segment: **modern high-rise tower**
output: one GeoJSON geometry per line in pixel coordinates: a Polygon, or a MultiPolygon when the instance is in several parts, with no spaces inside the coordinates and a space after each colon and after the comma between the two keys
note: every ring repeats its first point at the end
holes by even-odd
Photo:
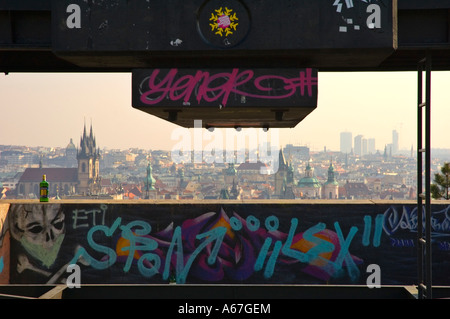
{"type": "Polygon", "coordinates": [[[399,150],[399,135],[397,131],[395,130],[393,130],[392,133],[392,152],[393,154],[397,154],[399,150]]]}
{"type": "Polygon", "coordinates": [[[361,156],[362,154],[362,142],[363,136],[361,135],[359,135],[354,138],[354,154],[357,155],[361,156]]]}
{"type": "Polygon", "coordinates": [[[370,154],[374,154],[376,153],[375,138],[369,138],[368,141],[368,153],[370,154]]]}
{"type": "Polygon", "coordinates": [[[340,152],[343,153],[351,153],[352,149],[352,133],[350,132],[341,132],[340,135],[340,152]]]}
{"type": "Polygon", "coordinates": [[[368,153],[368,139],[364,138],[362,140],[362,150],[361,155],[367,155],[368,153]]]}

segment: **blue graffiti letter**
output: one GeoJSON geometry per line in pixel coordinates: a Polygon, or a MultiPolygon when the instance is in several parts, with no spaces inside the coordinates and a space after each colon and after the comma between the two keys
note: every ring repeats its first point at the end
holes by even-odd
{"type": "MultiPolygon", "coordinates": [[[[157,242],[151,238],[143,237],[151,232],[151,227],[148,223],[141,221],[135,221],[120,227],[122,230],[122,237],[128,240],[130,244],[128,247],[123,247],[121,251],[129,251],[126,263],[124,267],[124,271],[128,272],[131,266],[136,251],[148,251],[155,250],[158,246],[157,242]],[[136,245],[139,243],[140,245],[136,245]]],[[[139,271],[144,275],[144,273],[147,277],[151,274],[158,273],[159,266],[156,269],[153,265],[153,271],[150,271],[143,266],[144,260],[148,259],[152,259],[158,266],[160,263],[159,256],[151,254],[145,254],[139,258],[138,267],[139,271]]]]}
{"type": "Polygon", "coordinates": [[[110,248],[96,243],[93,238],[93,234],[97,231],[103,231],[107,237],[111,237],[112,235],[119,226],[121,222],[121,218],[119,216],[111,227],[101,225],[92,227],[89,231],[87,235],[87,239],[90,246],[96,251],[105,253],[107,257],[104,261],[99,261],[94,258],[82,247],[79,248],[69,264],[75,264],[81,256],[86,260],[86,262],[96,269],[105,269],[109,267],[115,263],[117,256],[114,250],[110,248]]]}
{"type": "Polygon", "coordinates": [[[288,236],[285,243],[282,248],[282,253],[285,255],[298,260],[301,262],[308,262],[309,260],[309,256],[297,250],[291,248],[293,239],[298,223],[298,222],[297,218],[293,218],[291,221],[291,225],[288,236]]]}

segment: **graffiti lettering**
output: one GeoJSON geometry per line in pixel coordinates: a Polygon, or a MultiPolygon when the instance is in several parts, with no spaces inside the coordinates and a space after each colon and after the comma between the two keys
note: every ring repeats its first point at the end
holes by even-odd
{"type": "Polygon", "coordinates": [[[190,269],[194,261],[201,251],[207,247],[211,243],[215,241],[215,244],[208,258],[208,262],[211,266],[216,260],[218,252],[227,229],[223,227],[219,227],[207,232],[196,236],[197,239],[204,239],[189,257],[185,265],[184,262],[184,258],[181,228],[177,227],[170,245],[163,274],[163,279],[168,279],[170,266],[169,263],[173,254],[175,243],[177,247],[176,257],[176,283],[185,283],[190,269]]]}
{"type": "MultiPolygon", "coordinates": [[[[339,283],[365,284],[364,267],[375,262],[384,266],[383,284],[397,283],[398,279],[391,276],[400,269],[405,278],[414,278],[416,272],[411,262],[416,254],[417,212],[414,205],[370,206],[371,214],[346,214],[342,221],[333,220],[336,214],[298,214],[303,205],[291,211],[291,207],[277,206],[275,210],[265,207],[261,213],[241,215],[233,211],[230,217],[220,205],[213,206],[219,210],[197,215],[194,207],[186,209],[192,217],[186,219],[180,214],[164,214],[166,206],[158,206],[158,214],[136,211],[134,205],[111,209],[107,205],[87,205],[67,206],[59,204],[23,206],[11,204],[7,221],[9,237],[15,248],[10,255],[0,255],[0,276],[11,278],[8,282],[22,282],[30,277],[37,282],[53,283],[58,282],[77,283],[78,274],[83,274],[83,284],[96,283],[103,280],[105,274],[107,282],[130,283],[145,280],[150,283],[242,283],[339,283]],[[64,279],[68,264],[81,266],[77,274],[64,279]],[[31,228],[25,226],[38,224],[46,231],[36,232],[37,227],[31,228]],[[41,222],[41,216],[48,218],[53,222],[41,222]],[[150,222],[146,216],[152,216],[150,222]]],[[[450,249],[449,216],[450,206],[436,205],[440,209],[432,212],[432,241],[438,282],[448,284],[445,270],[450,249]]],[[[253,207],[225,205],[231,209],[242,207],[251,212],[253,207]]],[[[3,244],[6,250],[9,244],[4,239],[3,244]]]]}
{"type": "Polygon", "coordinates": [[[344,239],[342,231],[338,222],[335,222],[334,224],[341,248],[335,262],[338,266],[342,266],[344,260],[347,266],[350,277],[352,281],[356,280],[359,276],[359,271],[349,253],[350,244],[353,238],[358,230],[358,228],[354,226],[350,229],[349,233],[346,239],[344,239]]]}
{"type": "Polygon", "coordinates": [[[390,238],[392,248],[393,247],[414,247],[414,240],[410,239],[404,239],[394,238],[390,238]]]}
{"type": "MultiPolygon", "coordinates": [[[[380,214],[376,216],[375,221],[375,229],[373,239],[373,246],[377,248],[380,244],[380,240],[382,232],[382,228],[384,216],[380,214]]],[[[364,246],[368,246],[370,244],[370,240],[371,228],[372,218],[370,215],[366,215],[365,217],[364,215],[364,227],[363,240],[362,242],[364,246]]]]}
{"type": "MultiPolygon", "coordinates": [[[[384,214],[383,223],[383,228],[388,235],[392,235],[401,230],[417,231],[418,221],[417,207],[411,208],[403,205],[401,209],[392,206],[388,208],[384,214]]],[[[433,231],[432,235],[433,237],[446,236],[450,236],[450,206],[447,206],[446,208],[436,212],[432,212],[431,221],[431,227],[433,231]]],[[[423,213],[423,224],[425,227],[425,213],[423,213]]]]}
{"type": "Polygon", "coordinates": [[[282,249],[283,254],[290,257],[298,260],[301,262],[308,262],[309,258],[306,254],[300,251],[291,248],[293,241],[298,222],[298,218],[293,218],[291,221],[291,226],[289,232],[288,237],[282,249]]]}
{"type": "Polygon", "coordinates": [[[99,224],[104,225],[105,221],[105,214],[107,209],[107,205],[102,204],[99,209],[86,210],[82,209],[77,209],[72,211],[72,215],[73,223],[72,225],[73,229],[81,228],[85,228],[99,224]]]}
{"type": "Polygon", "coordinates": [[[173,101],[183,100],[184,104],[188,104],[194,94],[198,103],[205,102],[219,102],[221,106],[226,106],[230,95],[233,93],[245,97],[260,99],[286,99],[298,93],[303,96],[313,97],[313,89],[317,87],[318,81],[317,77],[313,76],[312,69],[305,69],[305,71],[300,71],[298,77],[292,78],[276,75],[266,75],[255,77],[254,71],[250,70],[241,71],[235,67],[231,72],[223,72],[214,74],[204,71],[197,70],[195,74],[179,76],[179,69],[170,69],[165,76],[161,76],[161,69],[154,69],[150,76],[145,78],[140,85],[140,101],[146,105],[156,105],[165,99],[169,99],[173,101]],[[243,86],[253,84],[253,90],[250,92],[243,86]]]}
{"type": "Polygon", "coordinates": [[[91,266],[96,269],[106,269],[115,263],[117,256],[114,250],[106,246],[97,243],[93,238],[93,234],[98,231],[103,232],[107,237],[111,237],[116,230],[119,226],[122,218],[118,217],[112,226],[108,228],[108,227],[103,225],[97,226],[92,227],[89,231],[87,235],[88,242],[91,248],[98,252],[106,254],[104,260],[98,260],[93,257],[87,252],[85,248],[81,247],[77,250],[75,255],[70,263],[71,264],[75,264],[80,258],[84,258],[87,262],[91,266]]]}
{"type": "MultiPolygon", "coordinates": [[[[82,247],[78,249],[72,261],[74,263],[83,257],[94,269],[105,269],[113,265],[117,261],[117,256],[127,255],[126,261],[123,267],[124,272],[128,272],[134,259],[138,259],[138,268],[141,274],[148,278],[160,272],[161,260],[157,254],[153,253],[140,254],[144,251],[154,251],[158,248],[158,244],[153,238],[145,237],[151,233],[151,226],[147,222],[139,221],[135,221],[131,222],[126,225],[121,225],[121,218],[119,217],[110,228],[102,225],[92,227],[88,233],[88,242],[92,250],[106,254],[99,261],[89,254],[86,249],[82,247]],[[103,232],[107,237],[111,237],[117,229],[121,230],[121,238],[129,244],[115,250],[97,243],[93,238],[93,234],[98,231],[103,232]]],[[[213,264],[216,260],[221,243],[226,232],[226,228],[222,227],[218,227],[210,231],[197,235],[196,238],[200,240],[204,239],[196,248],[194,252],[190,255],[185,264],[181,234],[181,228],[177,227],[173,236],[167,256],[163,278],[168,279],[170,268],[170,261],[175,246],[177,247],[176,256],[176,279],[178,283],[184,283],[189,272],[191,266],[196,258],[203,249],[213,242],[216,242],[210,253],[208,260],[208,264],[213,264]]]]}
{"type": "Polygon", "coordinates": [[[386,232],[391,235],[395,233],[399,229],[408,230],[412,231],[417,229],[417,208],[411,211],[403,207],[401,213],[394,207],[390,207],[384,214],[384,222],[383,227],[386,232]]]}
{"type": "MultiPolygon", "coordinates": [[[[156,249],[158,245],[156,241],[145,236],[150,234],[151,230],[151,227],[148,223],[140,221],[135,221],[119,227],[122,231],[122,237],[129,242],[129,245],[121,248],[120,252],[128,252],[126,262],[123,268],[124,272],[129,272],[133,260],[137,251],[152,251],[156,249]]],[[[146,253],[138,258],[138,268],[141,274],[146,277],[150,277],[156,274],[160,266],[161,262],[159,256],[151,253],[146,253]],[[149,262],[150,267],[146,267],[146,262],[149,262]]]]}
{"type": "MultiPolygon", "coordinates": [[[[99,270],[108,268],[117,262],[119,258],[124,262],[123,269],[125,273],[131,269],[133,262],[136,262],[137,268],[143,276],[148,278],[161,273],[162,279],[167,280],[175,273],[176,283],[185,283],[192,267],[201,267],[205,270],[219,262],[223,268],[224,249],[228,246],[224,242],[230,229],[223,226],[217,226],[200,233],[193,234],[195,241],[191,243],[189,229],[185,229],[185,234],[182,226],[177,226],[172,233],[170,240],[165,246],[167,250],[160,246],[162,240],[157,238],[159,234],[151,235],[151,225],[143,221],[133,221],[121,226],[121,218],[117,218],[111,227],[96,225],[89,230],[87,240],[91,249],[98,253],[104,253],[102,258],[96,259],[83,247],[78,249],[71,263],[83,258],[92,267],[99,270]],[[115,250],[101,244],[103,237],[112,237],[118,230],[122,231],[115,250]],[[99,242],[94,239],[94,233],[98,233],[96,237],[99,242]]],[[[288,263],[297,262],[306,264],[312,267],[306,271],[313,273],[317,270],[327,277],[339,277],[344,275],[343,268],[344,263],[352,280],[359,277],[359,271],[349,251],[351,243],[359,228],[353,226],[345,238],[338,222],[334,224],[336,233],[327,230],[325,223],[319,223],[309,228],[303,233],[297,233],[298,219],[292,218],[289,232],[286,237],[266,236],[262,245],[253,261],[253,272],[263,271],[263,276],[268,279],[273,275],[277,264],[284,261],[287,256],[292,260],[288,263]],[[335,260],[329,258],[335,253],[335,260]]],[[[264,230],[260,228],[260,220],[254,216],[250,215],[244,220],[234,215],[230,220],[229,227],[237,232],[248,231],[261,235],[264,230]]],[[[278,218],[269,215],[264,224],[269,232],[277,232],[279,224],[278,218]]],[[[250,245],[243,242],[236,247],[250,245]]]]}

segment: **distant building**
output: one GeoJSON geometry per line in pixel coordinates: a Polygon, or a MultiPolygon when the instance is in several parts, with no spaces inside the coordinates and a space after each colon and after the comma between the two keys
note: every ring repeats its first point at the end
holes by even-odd
{"type": "Polygon", "coordinates": [[[360,156],[361,156],[363,151],[362,146],[362,142],[363,136],[361,135],[359,135],[354,138],[354,154],[360,156]]]}
{"type": "Polygon", "coordinates": [[[65,153],[66,161],[66,167],[77,167],[77,150],[73,142],[73,139],[71,138],[69,143],[66,147],[65,153]]]}
{"type": "Polygon", "coordinates": [[[51,158],[47,158],[45,161],[46,165],[50,167],[56,167],[73,168],[77,167],[77,149],[74,144],[72,139],[71,137],[70,141],[66,147],[65,152],[65,153],[62,157],[62,155],[51,158]]]}
{"type": "Polygon", "coordinates": [[[229,193],[230,193],[230,199],[240,199],[240,195],[241,191],[238,187],[237,183],[233,180],[233,183],[229,193]]]}
{"type": "Polygon", "coordinates": [[[183,192],[188,184],[188,182],[189,181],[185,180],[185,173],[183,168],[179,168],[177,172],[177,182],[178,180],[177,186],[177,190],[179,194],[183,192]]]}
{"type": "Polygon", "coordinates": [[[149,160],[147,167],[147,173],[145,183],[145,199],[156,199],[157,195],[156,188],[154,187],[156,182],[156,181],[152,174],[152,167],[150,162],[149,160]]]}
{"type": "Polygon", "coordinates": [[[7,151],[2,151],[0,155],[0,159],[3,164],[4,165],[8,165],[12,166],[16,165],[19,166],[28,165],[32,165],[35,163],[33,154],[30,152],[26,152],[15,150],[5,150],[7,151]]]}
{"type": "Polygon", "coordinates": [[[223,170],[224,174],[224,178],[225,184],[228,186],[230,186],[234,183],[232,182],[237,183],[237,171],[234,163],[229,163],[228,167],[227,168],[223,170]]]}
{"type": "Polygon", "coordinates": [[[376,152],[376,148],[375,139],[373,138],[369,138],[368,141],[368,153],[371,154],[375,154],[376,152]]]}
{"type": "MultiPolygon", "coordinates": [[[[60,168],[44,168],[41,163],[38,168],[27,168],[22,175],[17,184],[17,196],[25,198],[37,198],[39,195],[39,184],[42,180],[43,175],[45,175],[49,184],[49,193],[51,198],[52,197],[78,194],[79,195],[93,195],[100,194],[101,190],[101,179],[99,175],[99,165],[100,153],[96,146],[96,142],[91,128],[90,135],[87,135],[85,126],[79,149],[76,155],[78,167],[60,168]]],[[[70,146],[69,153],[73,150],[70,146]]]]}
{"type": "Polygon", "coordinates": [[[393,130],[392,133],[392,154],[397,154],[399,150],[399,135],[397,131],[395,130],[393,130]]]}
{"type": "Polygon", "coordinates": [[[278,165],[278,169],[275,174],[274,179],[275,179],[274,190],[274,198],[283,198],[283,194],[286,186],[287,168],[288,168],[282,149],[280,149],[279,154],[278,165]]]}
{"type": "Polygon", "coordinates": [[[224,199],[239,199],[240,195],[240,190],[238,186],[238,182],[237,171],[234,163],[229,163],[228,167],[227,168],[223,170],[224,176],[224,186],[221,190],[220,193],[219,198],[224,199]]]}
{"type": "Polygon", "coordinates": [[[275,174],[274,194],[271,198],[282,199],[294,199],[295,197],[293,190],[293,170],[292,166],[288,164],[284,156],[283,150],[280,148],[279,154],[278,165],[278,169],[275,174]]]}
{"type": "Polygon", "coordinates": [[[39,198],[40,187],[39,185],[42,180],[44,173],[49,183],[49,193],[51,197],[74,194],[79,184],[77,168],[44,168],[40,167],[38,168],[27,168],[22,175],[17,185],[17,196],[25,198],[39,198]]]}
{"type": "Polygon", "coordinates": [[[324,184],[322,188],[323,191],[322,198],[327,199],[338,199],[339,197],[339,185],[336,179],[333,165],[330,162],[330,165],[328,169],[328,178],[326,182],[324,184]]]}
{"type": "Polygon", "coordinates": [[[368,154],[368,140],[365,138],[362,139],[361,155],[363,155],[364,156],[368,154]]]}
{"type": "Polygon", "coordinates": [[[286,144],[286,145],[283,150],[285,155],[289,158],[295,158],[299,160],[309,160],[310,158],[310,151],[308,147],[304,146],[295,146],[292,144],[286,144]]]}
{"type": "Polygon", "coordinates": [[[343,153],[347,153],[347,154],[352,152],[352,133],[350,132],[341,132],[340,135],[340,152],[343,153]]]}
{"type": "Polygon", "coordinates": [[[321,190],[322,186],[318,179],[314,176],[314,172],[309,163],[308,163],[306,168],[304,177],[300,179],[297,185],[298,190],[301,194],[302,199],[303,198],[320,198],[321,196],[321,190]]]}
{"type": "Polygon", "coordinates": [[[80,148],[77,153],[78,169],[78,178],[79,184],[77,188],[77,194],[84,195],[100,194],[101,188],[99,170],[100,151],[97,147],[95,138],[93,134],[92,126],[91,124],[89,136],[87,134],[85,125],[84,128],[83,135],[80,140],[80,148]]]}
{"type": "Polygon", "coordinates": [[[370,192],[366,184],[365,184],[361,182],[351,182],[347,181],[345,185],[343,186],[341,195],[346,198],[351,199],[366,199],[370,197],[370,192]]]}
{"type": "Polygon", "coordinates": [[[242,163],[236,168],[237,174],[240,180],[242,181],[255,182],[259,182],[264,181],[268,178],[266,174],[261,174],[262,171],[266,171],[270,168],[269,167],[268,165],[259,161],[257,162],[246,162],[242,163]]]}

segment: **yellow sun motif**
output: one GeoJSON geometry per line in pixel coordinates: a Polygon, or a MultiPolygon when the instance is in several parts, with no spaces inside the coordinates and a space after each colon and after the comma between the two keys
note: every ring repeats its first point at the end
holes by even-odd
{"type": "Polygon", "coordinates": [[[211,13],[211,17],[209,20],[213,22],[210,23],[211,31],[215,31],[215,34],[222,36],[227,36],[233,34],[233,29],[235,32],[238,25],[237,21],[236,12],[232,13],[233,10],[226,7],[223,9],[222,7],[213,11],[216,13],[211,13]]]}

